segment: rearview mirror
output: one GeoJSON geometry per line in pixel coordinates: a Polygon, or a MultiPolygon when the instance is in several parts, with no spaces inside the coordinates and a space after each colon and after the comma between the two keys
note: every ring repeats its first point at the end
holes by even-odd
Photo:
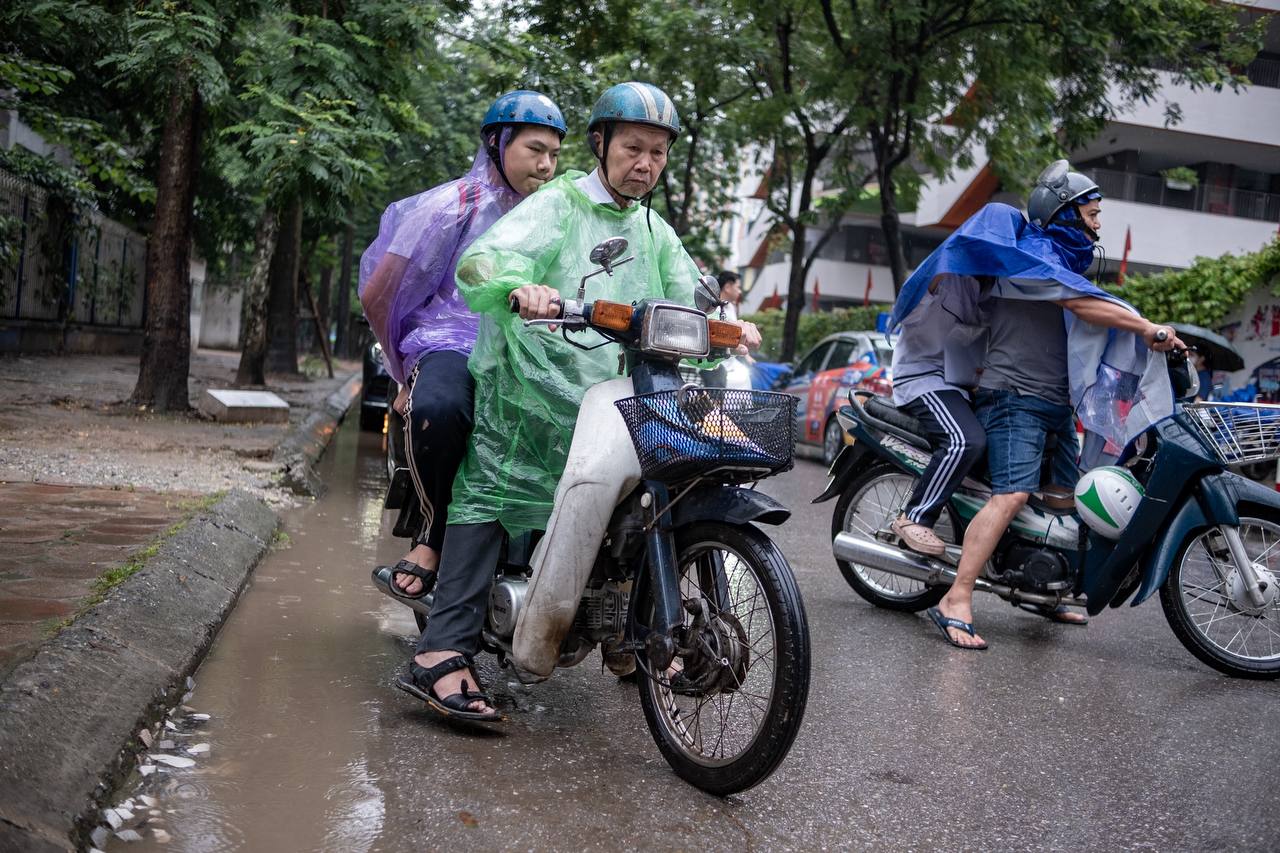
{"type": "Polygon", "coordinates": [[[591,262],[602,267],[607,274],[611,275],[613,263],[625,252],[628,246],[628,241],[621,237],[614,237],[601,242],[594,247],[589,256],[591,262]]]}
{"type": "Polygon", "coordinates": [[[703,275],[699,280],[694,289],[694,301],[697,308],[705,313],[709,312],[722,304],[721,295],[721,289],[718,279],[712,275],[703,275]]]}

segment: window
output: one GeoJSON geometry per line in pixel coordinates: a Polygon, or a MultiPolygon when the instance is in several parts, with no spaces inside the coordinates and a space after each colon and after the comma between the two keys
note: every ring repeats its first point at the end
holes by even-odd
{"type": "Polygon", "coordinates": [[[833,346],[830,342],[816,347],[803,359],[794,372],[794,376],[798,377],[817,372],[826,361],[827,356],[833,346]]]}
{"type": "Polygon", "coordinates": [[[843,340],[835,341],[832,351],[832,355],[828,362],[828,369],[832,369],[845,366],[852,363],[856,360],[858,345],[857,339],[843,340]]]}

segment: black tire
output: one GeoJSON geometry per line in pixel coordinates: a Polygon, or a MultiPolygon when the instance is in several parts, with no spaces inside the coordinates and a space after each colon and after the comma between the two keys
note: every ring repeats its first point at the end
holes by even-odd
{"type": "MultiPolygon", "coordinates": [[[[1259,636],[1274,635],[1280,625],[1280,598],[1275,598],[1257,614],[1245,613],[1231,604],[1231,596],[1225,594],[1228,584],[1216,577],[1216,573],[1199,571],[1200,566],[1193,564],[1193,549],[1201,548],[1212,530],[1188,538],[1180,550],[1160,591],[1160,600],[1166,618],[1175,635],[1185,648],[1203,663],[1230,676],[1253,679],[1274,679],[1280,676],[1280,653],[1261,655],[1234,653],[1229,647],[1238,636],[1242,638],[1242,650],[1247,650],[1249,640],[1256,631],[1259,636]],[[1196,610],[1203,612],[1206,607],[1211,609],[1203,622],[1198,622],[1196,610]],[[1211,634],[1229,637],[1225,646],[1216,641],[1211,634]],[[1189,602],[1186,593],[1188,587],[1194,588],[1195,594],[1189,602]],[[1271,623],[1257,632],[1260,620],[1271,623]],[[1207,578],[1200,583],[1198,575],[1207,578]]],[[[1241,516],[1240,528],[1248,557],[1256,562],[1263,550],[1270,550],[1280,538],[1280,513],[1268,513],[1266,518],[1241,516]],[[1248,534],[1251,530],[1262,530],[1261,549],[1255,552],[1255,537],[1248,534]]],[[[1268,570],[1276,574],[1280,567],[1268,565],[1268,570]]]]}
{"type": "Polygon", "coordinates": [[[833,416],[827,423],[824,429],[822,448],[822,461],[824,465],[830,466],[844,445],[844,432],[837,419],[833,416]]]}
{"type": "MultiPolygon", "coordinates": [[[[946,586],[931,586],[846,561],[837,559],[837,565],[845,580],[859,596],[878,607],[905,612],[917,612],[936,605],[946,593],[946,586]],[[881,575],[885,582],[878,582],[881,575]],[[896,591],[893,586],[902,587],[896,591]]],[[[854,506],[855,501],[862,502],[873,488],[891,478],[901,478],[903,488],[893,490],[894,494],[882,513],[876,513],[878,519],[869,526],[878,529],[887,526],[898,514],[908,498],[916,478],[888,464],[876,464],[856,476],[843,490],[834,509],[831,527],[831,538],[842,532],[861,532],[867,534],[868,530],[850,529],[850,513],[860,510],[854,506]]],[[[943,512],[935,531],[944,541],[953,542],[959,529],[949,505],[943,512]]]]}
{"type": "MultiPolygon", "coordinates": [[[[810,679],[810,641],[802,599],[789,564],[770,538],[754,526],[704,521],[676,532],[676,544],[682,595],[689,600],[713,583],[724,606],[712,610],[732,614],[742,630],[737,648],[747,662],[735,689],[704,696],[677,695],[650,677],[640,678],[640,700],[651,732],[663,756],[682,779],[712,795],[727,796],[750,788],[767,778],[786,756],[802,723],[810,679]],[[732,725],[735,700],[739,717],[745,714],[750,718],[749,736],[737,737],[737,729],[727,736],[724,725],[732,725]],[[717,715],[722,728],[718,739],[704,738],[701,713],[710,705],[707,720],[717,715]],[[763,625],[762,612],[768,613],[768,627],[753,641],[752,630],[763,625]],[[698,703],[691,715],[678,706],[680,702],[698,703]],[[706,584],[690,579],[690,573],[715,580],[706,584]],[[748,583],[754,587],[749,598],[742,599],[748,583]],[[729,753],[733,742],[741,740],[743,746],[729,753]],[[766,636],[773,645],[760,645],[766,636]]],[[[646,594],[644,623],[652,625],[653,601],[646,594]]]]}
{"type": "Polygon", "coordinates": [[[366,407],[362,405],[360,413],[360,429],[363,431],[371,431],[382,432],[385,416],[385,410],[375,407],[366,407]]]}

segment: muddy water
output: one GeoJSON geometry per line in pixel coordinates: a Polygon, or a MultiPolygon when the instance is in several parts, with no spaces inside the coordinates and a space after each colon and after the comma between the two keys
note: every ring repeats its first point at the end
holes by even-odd
{"type": "Polygon", "coordinates": [[[439,845],[445,832],[459,842],[500,837],[533,848],[557,848],[565,842],[561,820],[574,810],[603,833],[617,827],[596,810],[602,796],[620,813],[656,781],[718,812],[720,803],[690,790],[671,775],[647,733],[634,688],[619,684],[593,660],[532,691],[507,680],[488,657],[481,658],[482,676],[515,720],[503,733],[456,731],[390,685],[409,656],[416,630],[410,612],[375,591],[369,581],[370,566],[399,558],[404,541],[391,538],[381,507],[385,479],[379,437],[361,433],[348,422],[321,464],[327,495],[284,519],[288,541],[264,559],[200,671],[188,705],[212,718],[180,740],[212,746],[193,769],[160,769],[139,791],[160,798],[158,823],[171,838],[162,844],[148,831],[141,842],[112,841],[108,850],[220,851],[397,850],[439,845]],[[512,777],[497,784],[483,770],[500,766],[512,777]],[[448,779],[448,793],[432,793],[441,779],[448,779]]]}

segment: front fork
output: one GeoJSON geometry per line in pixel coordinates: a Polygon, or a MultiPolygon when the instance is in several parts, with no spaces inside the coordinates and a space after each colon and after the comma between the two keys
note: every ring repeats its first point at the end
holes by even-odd
{"type": "Polygon", "coordinates": [[[664,484],[646,481],[641,501],[648,523],[646,535],[647,564],[646,569],[649,573],[649,585],[654,603],[654,622],[644,640],[645,650],[650,664],[655,672],[665,671],[673,662],[677,649],[676,629],[684,624],[682,601],[679,587],[677,559],[671,522],[669,493],[664,484]]]}
{"type": "MultiPolygon", "coordinates": [[[[1238,526],[1225,524],[1218,527],[1218,531],[1225,541],[1232,563],[1240,575],[1245,593],[1255,607],[1264,607],[1266,603],[1267,582],[1260,577],[1253,561],[1249,559],[1238,526]]],[[[1220,574],[1219,581],[1226,582],[1216,563],[1214,568],[1220,574]]]]}

